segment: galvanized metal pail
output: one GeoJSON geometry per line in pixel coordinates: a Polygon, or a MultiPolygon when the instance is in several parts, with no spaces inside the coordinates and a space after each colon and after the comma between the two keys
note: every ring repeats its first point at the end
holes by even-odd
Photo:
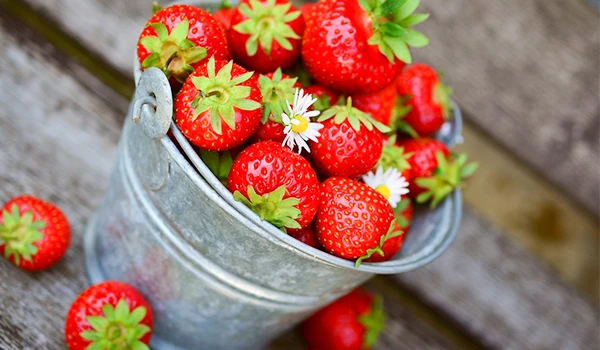
{"type": "MultiPolygon", "coordinates": [[[[107,280],[119,280],[133,285],[146,296],[153,309],[155,324],[151,346],[155,349],[259,349],[324,305],[343,295],[376,274],[393,274],[408,271],[429,263],[447,249],[456,234],[462,211],[461,194],[457,190],[434,211],[417,211],[413,225],[401,252],[390,261],[379,263],[364,263],[357,269],[354,264],[303,244],[265,222],[242,204],[234,200],[232,195],[207,168],[172,121],[173,102],[168,82],[160,69],[149,69],[136,77],[137,89],[121,137],[116,165],[102,203],[90,221],[84,239],[87,270],[92,284],[107,280]],[[141,119],[141,123],[133,123],[132,118],[141,119]],[[166,136],[170,128],[173,138],[166,136]]],[[[451,146],[460,136],[461,118],[459,110],[455,108],[453,121],[444,126],[438,137],[451,146]]]]}

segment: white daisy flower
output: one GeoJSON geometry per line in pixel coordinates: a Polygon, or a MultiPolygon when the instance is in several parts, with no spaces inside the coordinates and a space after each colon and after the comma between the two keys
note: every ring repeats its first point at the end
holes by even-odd
{"type": "Polygon", "coordinates": [[[288,147],[293,150],[298,145],[298,154],[304,149],[310,152],[308,145],[307,140],[318,142],[317,138],[322,134],[318,131],[324,127],[321,123],[311,122],[311,119],[319,115],[320,111],[316,110],[308,111],[308,108],[318,99],[313,99],[311,94],[304,95],[303,89],[296,89],[293,104],[293,109],[288,100],[286,101],[289,114],[283,113],[281,115],[284,127],[285,138],[282,145],[288,147]]]}
{"type": "Polygon", "coordinates": [[[379,166],[375,172],[371,171],[362,177],[364,183],[371,187],[383,195],[388,201],[394,209],[401,200],[401,196],[409,193],[408,187],[408,183],[398,170],[394,168],[389,168],[384,171],[382,166],[379,166]]]}

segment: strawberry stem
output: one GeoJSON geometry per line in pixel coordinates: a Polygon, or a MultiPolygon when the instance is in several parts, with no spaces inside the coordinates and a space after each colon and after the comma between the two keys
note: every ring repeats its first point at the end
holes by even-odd
{"type": "Polygon", "coordinates": [[[292,197],[283,199],[286,192],[286,186],[282,185],[272,192],[264,194],[261,196],[257,194],[252,186],[248,186],[247,191],[248,197],[244,196],[240,191],[235,191],[233,195],[236,200],[240,201],[260,216],[261,219],[269,222],[275,226],[286,232],[286,228],[301,228],[300,224],[295,220],[300,217],[301,213],[297,206],[300,200],[292,197]]]}

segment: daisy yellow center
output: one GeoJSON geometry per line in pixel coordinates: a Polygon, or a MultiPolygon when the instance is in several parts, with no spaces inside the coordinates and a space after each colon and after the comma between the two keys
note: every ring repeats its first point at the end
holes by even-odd
{"type": "Polygon", "coordinates": [[[309,122],[306,118],[301,115],[295,115],[293,119],[299,122],[298,124],[294,123],[292,123],[292,127],[291,128],[293,132],[297,133],[301,133],[305,132],[308,128],[309,124],[309,122]]]}
{"type": "Polygon", "coordinates": [[[389,199],[391,192],[388,186],[384,185],[380,185],[375,189],[381,194],[382,194],[385,199],[389,199]]]}

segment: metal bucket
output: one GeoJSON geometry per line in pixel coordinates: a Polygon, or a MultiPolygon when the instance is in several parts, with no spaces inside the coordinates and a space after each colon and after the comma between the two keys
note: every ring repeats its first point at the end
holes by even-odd
{"type": "MultiPolygon", "coordinates": [[[[84,239],[87,270],[91,283],[107,280],[119,280],[133,285],[145,295],[152,306],[155,324],[151,345],[153,349],[259,349],[321,307],[346,293],[376,274],[393,274],[408,271],[429,263],[447,249],[456,234],[462,211],[461,194],[457,190],[433,211],[416,211],[412,228],[406,238],[402,251],[390,261],[379,263],[364,263],[357,269],[354,264],[303,244],[265,222],[242,204],[234,200],[231,194],[206,167],[172,121],[172,99],[168,81],[159,69],[149,69],[136,78],[138,84],[119,145],[117,163],[102,203],[90,221],[84,239]],[[139,124],[132,122],[134,115],[142,120],[139,124]],[[170,127],[174,141],[166,134],[170,127]]],[[[451,146],[460,136],[461,114],[456,107],[454,120],[443,128],[438,137],[451,146]]]]}

